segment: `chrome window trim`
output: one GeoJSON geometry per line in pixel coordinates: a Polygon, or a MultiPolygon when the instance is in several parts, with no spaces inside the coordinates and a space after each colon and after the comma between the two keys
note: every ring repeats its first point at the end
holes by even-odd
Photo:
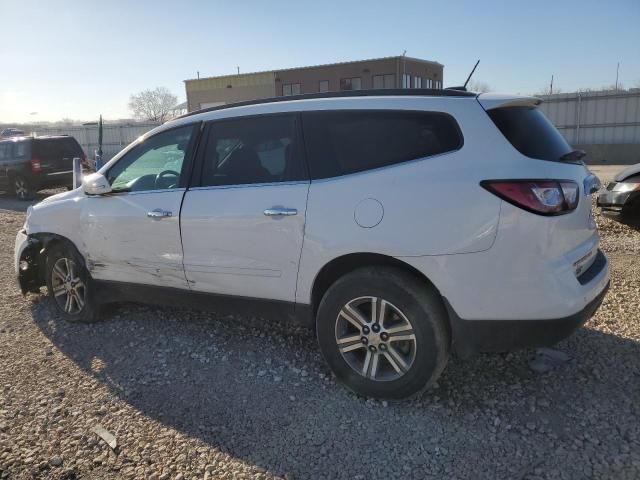
{"type": "Polygon", "coordinates": [[[279,186],[310,185],[310,180],[301,180],[297,181],[274,182],[252,183],[245,184],[225,185],[203,186],[189,188],[189,191],[214,190],[232,189],[239,188],[256,187],[279,186]]]}
{"type": "Polygon", "coordinates": [[[113,191],[106,193],[98,195],[86,195],[89,197],[102,197],[117,196],[134,195],[138,195],[156,193],[180,192],[184,192],[187,190],[184,186],[180,188],[171,188],[167,189],[147,190],[142,191],[122,192],[113,191]]]}

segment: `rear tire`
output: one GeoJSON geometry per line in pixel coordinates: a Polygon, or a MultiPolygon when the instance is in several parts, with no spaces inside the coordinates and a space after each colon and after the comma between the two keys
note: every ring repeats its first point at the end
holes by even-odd
{"type": "Polygon", "coordinates": [[[51,248],[46,257],[46,282],[49,295],[56,309],[65,320],[72,322],[92,323],[99,320],[100,306],[96,299],[92,278],[86,269],[82,257],[72,245],[65,243],[58,243],[51,248]]]}
{"type": "Polygon", "coordinates": [[[17,199],[25,201],[33,199],[35,195],[33,188],[29,181],[24,177],[20,175],[15,175],[12,179],[13,190],[15,195],[17,199]]]}
{"type": "Polygon", "coordinates": [[[337,280],[328,290],[319,305],[316,322],[317,336],[322,354],[340,382],[357,394],[369,397],[396,399],[405,398],[419,393],[434,383],[445,367],[448,360],[450,348],[450,337],[446,310],[439,294],[431,287],[398,268],[372,267],[354,271],[337,280]]]}

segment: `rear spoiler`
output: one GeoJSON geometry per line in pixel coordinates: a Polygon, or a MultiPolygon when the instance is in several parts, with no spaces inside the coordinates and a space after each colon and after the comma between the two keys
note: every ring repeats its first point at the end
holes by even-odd
{"type": "Polygon", "coordinates": [[[537,107],[542,103],[541,99],[535,97],[511,95],[494,93],[481,93],[477,98],[478,101],[486,111],[498,108],[515,107],[537,107]]]}

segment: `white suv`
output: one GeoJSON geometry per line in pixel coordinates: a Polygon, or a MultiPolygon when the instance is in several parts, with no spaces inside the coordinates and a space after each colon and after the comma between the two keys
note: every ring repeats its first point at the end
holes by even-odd
{"type": "Polygon", "coordinates": [[[387,90],[301,96],[212,108],[169,121],[130,145],[75,190],[50,197],[28,210],[26,225],[16,239],[15,264],[22,290],[36,292],[45,284],[62,316],[71,321],[96,321],[103,303],[120,299],[166,303],[187,299],[189,306],[209,304],[239,312],[247,308],[304,321],[315,328],[322,353],[339,380],[359,394],[387,398],[408,397],[435,382],[453,352],[466,357],[473,353],[553,344],[572,333],[596,311],[609,284],[609,269],[591,213],[591,196],[599,183],[537,107],[539,99],[444,90],[387,90]]]}

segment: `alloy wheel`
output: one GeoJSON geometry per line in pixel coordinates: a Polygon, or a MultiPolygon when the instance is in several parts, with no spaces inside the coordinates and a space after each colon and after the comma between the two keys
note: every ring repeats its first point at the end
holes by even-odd
{"type": "Polygon", "coordinates": [[[412,324],[399,308],[382,298],[370,296],[356,298],[346,303],[340,311],[336,319],[335,330],[335,339],[342,357],[353,370],[362,376],[375,381],[390,381],[397,380],[408,372],[416,357],[417,342],[412,324]]]}
{"type": "Polygon", "coordinates": [[[86,287],[78,275],[78,270],[73,260],[64,257],[57,260],[53,267],[51,275],[51,283],[54,297],[58,306],[66,313],[71,314],[77,314],[81,312],[85,304],[86,287]]]}
{"type": "Polygon", "coordinates": [[[25,180],[21,178],[17,178],[14,182],[14,186],[16,195],[19,199],[24,199],[27,197],[28,191],[28,187],[25,180]]]}

